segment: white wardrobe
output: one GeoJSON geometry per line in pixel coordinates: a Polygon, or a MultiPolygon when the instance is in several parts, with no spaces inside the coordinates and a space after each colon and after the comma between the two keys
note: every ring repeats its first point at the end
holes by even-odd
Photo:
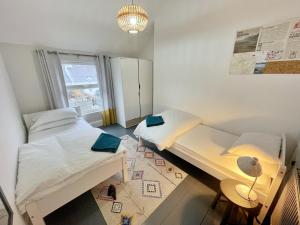
{"type": "Polygon", "coordinates": [[[111,61],[113,80],[114,92],[117,115],[117,120],[120,125],[126,128],[133,126],[137,124],[146,116],[152,114],[153,110],[153,82],[152,61],[142,59],[130,58],[112,58],[111,61]]]}

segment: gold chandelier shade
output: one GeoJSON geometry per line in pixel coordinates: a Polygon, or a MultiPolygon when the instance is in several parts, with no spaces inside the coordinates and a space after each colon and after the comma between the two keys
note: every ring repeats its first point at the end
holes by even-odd
{"type": "Polygon", "coordinates": [[[144,30],[146,27],[148,23],[148,15],[146,11],[141,7],[139,5],[131,4],[132,5],[127,5],[122,7],[119,11],[117,17],[117,21],[119,26],[123,31],[128,32],[132,34],[135,34],[144,30]]]}

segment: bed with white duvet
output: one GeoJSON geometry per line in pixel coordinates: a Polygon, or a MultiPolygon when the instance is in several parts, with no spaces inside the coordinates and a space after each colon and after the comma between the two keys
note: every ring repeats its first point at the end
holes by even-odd
{"type": "Polygon", "coordinates": [[[76,112],[71,109],[62,109],[29,115],[24,115],[24,120],[29,131],[28,140],[29,142],[19,147],[19,160],[16,191],[16,204],[21,213],[28,213],[34,225],[39,224],[44,224],[43,217],[116,173],[122,172],[124,181],[127,181],[127,169],[126,148],[121,144],[115,154],[91,151],[90,149],[103,130],[90,126],[84,119],[78,118],[76,112]]]}
{"type": "Polygon", "coordinates": [[[138,125],[134,133],[137,137],[141,139],[140,144],[143,144],[143,139],[156,145],[159,150],[167,150],[197,167],[220,180],[227,178],[236,179],[244,183],[249,184],[253,183],[253,178],[246,175],[237,167],[237,160],[239,156],[247,156],[256,157],[260,160],[262,165],[263,175],[259,177],[254,189],[258,192],[260,201],[263,205],[259,218],[262,222],[268,210],[283,179],[286,169],[285,163],[286,145],[285,135],[280,136],[268,134],[251,132],[240,135],[236,135],[204,125],[197,116],[177,110],[170,110],[157,114],[162,116],[165,122],[163,125],[152,127],[147,127],[145,120],[138,125]]]}

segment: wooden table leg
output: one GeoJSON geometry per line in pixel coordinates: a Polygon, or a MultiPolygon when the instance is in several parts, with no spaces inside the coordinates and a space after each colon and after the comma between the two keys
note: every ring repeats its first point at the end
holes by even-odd
{"type": "Polygon", "coordinates": [[[247,225],[253,225],[254,219],[254,213],[250,210],[249,209],[247,220],[247,225]]]}
{"type": "Polygon", "coordinates": [[[236,222],[238,213],[239,211],[239,207],[237,205],[233,204],[232,206],[232,210],[231,211],[233,212],[231,216],[230,214],[230,220],[236,222]]]}
{"type": "Polygon", "coordinates": [[[215,209],[219,199],[220,199],[222,192],[221,194],[221,190],[219,190],[214,200],[211,205],[211,208],[214,209],[215,209]]]}
{"type": "Polygon", "coordinates": [[[230,217],[232,211],[233,205],[231,202],[228,202],[227,205],[224,215],[220,224],[221,225],[226,225],[228,221],[228,220],[230,217]]]}

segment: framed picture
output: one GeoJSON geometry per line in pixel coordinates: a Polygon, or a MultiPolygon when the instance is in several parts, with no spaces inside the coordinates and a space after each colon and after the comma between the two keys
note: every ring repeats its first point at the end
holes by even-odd
{"type": "Polygon", "coordinates": [[[13,223],[13,212],[3,192],[1,186],[0,189],[0,225],[12,225],[13,223]]]}

